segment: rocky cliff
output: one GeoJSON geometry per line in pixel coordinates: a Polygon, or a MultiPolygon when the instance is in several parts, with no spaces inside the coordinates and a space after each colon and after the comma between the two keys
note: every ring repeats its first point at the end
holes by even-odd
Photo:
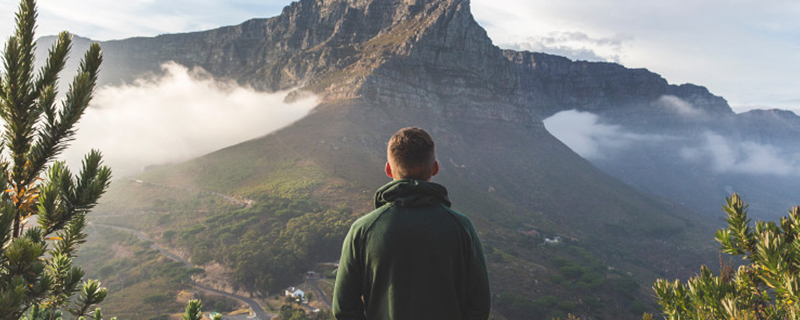
{"type": "Polygon", "coordinates": [[[514,93],[522,96],[524,101],[530,103],[541,117],[548,117],[559,111],[572,109],[598,113],[621,114],[644,113],[650,116],[656,115],[659,111],[651,105],[665,95],[677,96],[698,108],[715,115],[728,115],[733,113],[725,100],[710,93],[706,88],[690,84],[678,85],[671,85],[662,77],[645,69],[628,69],[616,63],[573,61],[563,57],[543,53],[523,52],[504,50],[505,57],[516,65],[518,84],[515,88],[514,93]]]}
{"type": "Polygon", "coordinates": [[[705,88],[688,84],[678,86],[669,84],[661,76],[643,69],[628,69],[618,64],[575,61],[549,54],[502,50],[493,45],[483,29],[473,20],[468,0],[401,0],[343,1],[301,0],[288,5],[279,16],[267,19],[253,19],[242,24],[208,31],[111,41],[102,43],[107,62],[100,80],[104,83],[132,80],[146,72],[158,72],[160,63],[172,61],[191,67],[201,67],[217,77],[233,79],[261,90],[273,91],[298,88],[315,92],[328,102],[343,99],[365,98],[378,103],[398,103],[415,107],[436,108],[447,105],[436,113],[471,118],[491,118],[534,123],[559,111],[573,109],[610,114],[658,116],[660,109],[652,106],[662,95],[676,96],[714,115],[733,114],[725,100],[708,92],[705,88]]]}

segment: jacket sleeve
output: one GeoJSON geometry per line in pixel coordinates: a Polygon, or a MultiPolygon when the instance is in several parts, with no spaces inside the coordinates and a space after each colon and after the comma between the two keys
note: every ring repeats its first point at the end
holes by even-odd
{"type": "Polygon", "coordinates": [[[342,252],[339,264],[333,296],[332,307],[332,311],[336,320],[365,320],[365,309],[362,297],[363,294],[362,289],[363,271],[362,273],[358,247],[360,246],[356,242],[358,238],[356,229],[353,225],[349,231],[344,241],[342,248],[342,252]]]}
{"type": "Polygon", "coordinates": [[[483,249],[480,241],[472,223],[468,220],[468,229],[470,234],[471,246],[472,251],[469,257],[467,294],[465,315],[464,320],[485,320],[489,317],[491,306],[491,296],[487,268],[483,249]]]}

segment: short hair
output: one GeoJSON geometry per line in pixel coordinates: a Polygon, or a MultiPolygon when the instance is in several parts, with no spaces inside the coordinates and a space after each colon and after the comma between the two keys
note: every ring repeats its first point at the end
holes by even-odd
{"type": "Polygon", "coordinates": [[[408,127],[401,129],[393,135],[389,141],[387,149],[387,157],[392,167],[393,174],[399,179],[405,179],[410,178],[422,180],[428,180],[432,175],[434,166],[436,161],[434,140],[425,130],[415,127],[408,127]]]}

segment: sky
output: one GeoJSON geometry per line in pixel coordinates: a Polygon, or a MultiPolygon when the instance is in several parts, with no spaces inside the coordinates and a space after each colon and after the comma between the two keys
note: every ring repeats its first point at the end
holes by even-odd
{"type": "MultiPolygon", "coordinates": [[[[751,1],[747,0],[677,0],[667,1],[633,0],[471,0],[471,7],[476,20],[485,28],[495,44],[503,48],[548,52],[579,60],[617,62],[629,68],[646,68],[661,75],[673,84],[691,83],[706,86],[712,93],[723,96],[737,112],[755,108],[779,108],[800,111],[800,48],[800,2],[792,0],[751,1]]],[[[220,26],[237,24],[251,18],[277,16],[289,0],[136,0],[118,1],[96,0],[39,0],[40,14],[38,35],[48,35],[66,29],[76,34],[98,40],[106,40],[211,29],[220,26]]],[[[0,35],[4,39],[11,33],[17,1],[0,0],[0,28],[0,35]]]]}

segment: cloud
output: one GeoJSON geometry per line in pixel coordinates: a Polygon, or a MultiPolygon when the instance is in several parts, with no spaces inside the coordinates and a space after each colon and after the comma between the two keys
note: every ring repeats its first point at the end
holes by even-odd
{"type": "Polygon", "coordinates": [[[679,115],[686,117],[697,117],[705,115],[705,112],[701,109],[697,109],[690,103],[678,97],[671,95],[662,95],[656,102],[656,104],[679,115]]]}
{"type": "Polygon", "coordinates": [[[615,151],[628,147],[635,143],[659,140],[664,138],[654,135],[649,135],[627,132],[620,126],[601,123],[599,116],[591,113],[572,110],[557,113],[543,121],[546,129],[554,136],[584,158],[590,159],[599,159],[607,157],[615,151]]]}
{"type": "Polygon", "coordinates": [[[564,56],[575,60],[597,61],[610,62],[619,62],[624,43],[628,39],[624,37],[610,38],[594,38],[585,33],[579,32],[551,32],[546,35],[529,37],[522,42],[506,43],[500,45],[509,49],[542,52],[564,56]]]}
{"type": "Polygon", "coordinates": [[[167,63],[162,66],[164,76],[140,79],[131,84],[99,88],[91,105],[79,123],[76,139],[63,156],[72,167],[76,167],[83,156],[92,148],[101,150],[117,176],[136,174],[146,165],[178,162],[202,155],[236,143],[261,136],[285,126],[305,116],[317,103],[316,98],[311,97],[289,104],[282,102],[288,92],[268,93],[258,92],[250,88],[239,86],[232,82],[219,82],[201,69],[190,70],[175,63],[167,63]]]}
{"type": "Polygon", "coordinates": [[[699,147],[688,147],[681,150],[681,155],[684,160],[695,162],[708,162],[717,173],[737,173],[763,175],[800,175],[800,153],[792,153],[776,146],[745,141],[737,143],[730,140],[721,135],[711,132],[706,132],[703,138],[703,145],[699,147]]]}
{"type": "MultiPolygon", "coordinates": [[[[38,36],[53,35],[63,30],[96,40],[104,40],[119,39],[137,36],[155,36],[159,34],[206,30],[226,25],[237,24],[256,17],[270,17],[279,14],[281,9],[291,2],[286,0],[239,0],[235,1],[201,0],[137,0],[119,1],[97,0],[37,0],[40,14],[38,36]]],[[[0,1],[0,13],[4,23],[0,25],[0,35],[4,41],[13,31],[13,15],[16,11],[18,1],[0,1]]]]}
{"type": "Polygon", "coordinates": [[[785,109],[800,109],[800,104],[790,101],[799,96],[796,89],[800,84],[800,64],[796,63],[800,57],[800,47],[795,39],[800,38],[800,2],[788,0],[762,1],[734,1],[730,2],[681,0],[663,1],[604,0],[596,1],[566,0],[557,1],[540,0],[471,0],[473,14],[496,44],[502,47],[540,50],[579,59],[591,60],[598,57],[634,68],[646,68],[660,74],[671,83],[696,83],[706,87],[716,94],[725,97],[736,111],[745,111],[750,106],[759,105],[785,109]],[[626,39],[620,47],[606,46],[588,41],[576,41],[554,44],[543,41],[555,33],[569,33],[586,34],[592,39],[626,39]]]}
{"type": "Polygon", "coordinates": [[[678,154],[682,160],[691,163],[708,164],[714,172],[759,175],[800,175],[800,152],[792,151],[778,146],[747,141],[734,141],[714,132],[707,132],[699,137],[699,141],[688,136],[682,137],[632,133],[617,125],[604,124],[598,115],[574,110],[560,112],[544,120],[545,127],[554,136],[580,155],[589,160],[613,159],[616,152],[633,147],[650,145],[654,142],[673,141],[664,145],[678,154]]]}

